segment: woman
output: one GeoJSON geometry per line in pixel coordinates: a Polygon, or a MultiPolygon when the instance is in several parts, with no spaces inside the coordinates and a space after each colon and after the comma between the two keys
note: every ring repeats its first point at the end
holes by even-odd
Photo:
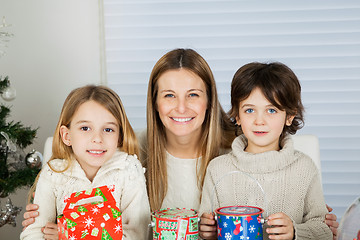
{"type": "Polygon", "coordinates": [[[141,158],[146,159],[148,190],[151,209],[155,210],[166,207],[184,207],[198,209],[200,202],[200,195],[206,169],[209,161],[220,154],[221,148],[228,148],[235,136],[233,126],[221,107],[218,100],[215,81],[210,68],[204,59],[197,53],[190,49],[177,49],[166,54],[156,63],[150,76],[148,88],[147,111],[147,146],[146,150],[147,156],[141,158]],[[184,170],[188,173],[183,178],[184,170]]]}
{"type": "MultiPolygon", "coordinates": [[[[218,100],[215,81],[211,69],[205,60],[195,51],[191,49],[176,49],[167,53],[157,61],[151,73],[148,87],[147,108],[147,131],[140,133],[139,138],[141,152],[140,158],[146,168],[147,184],[150,206],[152,211],[165,207],[182,207],[199,209],[201,191],[207,165],[211,159],[227,151],[230,147],[232,141],[235,137],[234,126],[220,105],[218,100]]],[[[36,215],[37,206],[29,204],[24,215],[23,227],[27,226],[33,222],[36,215]]],[[[329,226],[334,228],[333,233],[337,230],[336,216],[328,213],[329,226]]],[[[56,229],[56,224],[48,224],[44,231],[53,233],[56,229]]]]}

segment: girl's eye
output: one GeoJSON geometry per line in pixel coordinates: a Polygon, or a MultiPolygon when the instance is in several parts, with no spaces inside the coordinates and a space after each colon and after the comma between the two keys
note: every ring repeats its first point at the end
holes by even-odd
{"type": "Polygon", "coordinates": [[[247,109],[246,108],[245,113],[253,113],[255,111],[252,109],[247,109]]]}
{"type": "Polygon", "coordinates": [[[277,111],[274,109],[269,109],[268,112],[272,114],[276,113],[277,111]]]}
{"type": "Polygon", "coordinates": [[[175,95],[168,93],[170,94],[167,94],[163,97],[168,98],[173,98],[174,96],[175,95]]]}
{"type": "Polygon", "coordinates": [[[91,129],[89,127],[86,126],[79,128],[83,131],[89,131],[91,129]]]}
{"type": "Polygon", "coordinates": [[[107,132],[113,132],[114,130],[110,128],[105,128],[104,131],[107,132]]]}

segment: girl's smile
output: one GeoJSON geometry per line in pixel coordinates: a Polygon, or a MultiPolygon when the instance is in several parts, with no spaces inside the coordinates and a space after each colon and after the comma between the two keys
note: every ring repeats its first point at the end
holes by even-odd
{"type": "Polygon", "coordinates": [[[73,152],[76,159],[85,172],[89,179],[93,179],[100,167],[113,156],[118,147],[119,131],[119,125],[117,119],[104,107],[98,103],[92,100],[81,104],[73,116],[69,128],[62,126],[61,131],[62,138],[65,144],[72,147],[73,152]]]}

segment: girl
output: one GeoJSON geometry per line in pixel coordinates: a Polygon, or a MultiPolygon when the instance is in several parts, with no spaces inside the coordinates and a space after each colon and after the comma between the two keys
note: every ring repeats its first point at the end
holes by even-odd
{"type": "Polygon", "coordinates": [[[42,170],[38,177],[34,202],[39,205],[39,215],[34,223],[25,229],[21,234],[20,239],[45,239],[41,229],[47,222],[55,222],[56,217],[62,213],[65,206],[64,197],[76,192],[106,185],[115,185],[113,195],[116,201],[117,207],[122,211],[123,239],[146,239],[150,213],[143,171],[140,163],[136,157],[138,151],[136,138],[127,118],[121,101],[117,94],[107,87],[90,85],[73,90],[65,100],[54,135],[52,147],[52,157],[42,170]]]}
{"type": "MultiPolygon", "coordinates": [[[[327,211],[324,202],[321,183],[318,169],[309,157],[293,148],[293,143],[290,134],[294,134],[303,126],[303,106],[301,102],[301,89],[300,84],[293,71],[283,64],[279,63],[264,64],[260,63],[251,63],[242,67],[235,73],[231,87],[231,101],[232,107],[229,114],[235,119],[243,134],[235,139],[232,145],[232,152],[214,159],[210,162],[205,179],[201,204],[200,213],[211,212],[213,203],[214,207],[238,205],[255,205],[264,209],[268,221],[264,228],[265,234],[265,239],[332,239],[332,232],[324,222],[327,211]],[[240,171],[250,175],[256,179],[264,189],[266,201],[257,187],[247,178],[241,175],[237,176],[233,175],[225,181],[219,181],[225,174],[235,170],[240,171]],[[216,196],[212,197],[214,187],[216,196]]],[[[202,215],[201,225],[206,225],[207,215],[202,215]]],[[[207,235],[203,231],[202,236],[207,235]]]]}

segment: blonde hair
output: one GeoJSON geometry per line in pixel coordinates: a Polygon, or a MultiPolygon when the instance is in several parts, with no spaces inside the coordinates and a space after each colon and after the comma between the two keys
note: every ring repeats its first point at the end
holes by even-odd
{"type": "MultiPolygon", "coordinates": [[[[127,117],[122,103],[119,96],[114,91],[107,87],[103,86],[88,85],[83,87],[77,88],[70,92],[65,101],[53,136],[52,149],[52,155],[50,159],[47,163],[52,170],[56,172],[64,172],[69,168],[74,158],[72,147],[65,145],[62,139],[60,131],[61,126],[65,126],[69,128],[72,119],[78,108],[84,103],[91,100],[97,102],[105,108],[118,120],[119,128],[119,134],[118,147],[120,150],[132,155],[135,154],[139,154],[137,139],[133,130],[127,117]],[[55,159],[65,159],[68,163],[66,168],[60,171],[55,170],[51,165],[51,161],[55,159]]],[[[29,194],[31,196],[38,179],[38,176],[29,194]]]]}
{"type": "Polygon", "coordinates": [[[162,74],[170,70],[183,68],[194,73],[202,79],[206,87],[206,91],[208,100],[208,105],[204,122],[202,126],[202,134],[199,140],[198,157],[197,165],[198,167],[197,176],[199,189],[201,189],[204,181],[205,174],[209,161],[219,155],[221,147],[230,147],[230,144],[235,136],[232,126],[226,114],[223,110],[218,100],[215,81],[211,70],[206,61],[195,51],[191,49],[176,49],[167,53],[158,60],[151,73],[148,87],[147,104],[147,158],[145,162],[147,169],[146,175],[147,177],[147,185],[150,203],[152,211],[160,209],[166,194],[167,189],[166,146],[166,141],[165,128],[159,117],[156,107],[156,103],[158,91],[157,81],[162,74]]]}

